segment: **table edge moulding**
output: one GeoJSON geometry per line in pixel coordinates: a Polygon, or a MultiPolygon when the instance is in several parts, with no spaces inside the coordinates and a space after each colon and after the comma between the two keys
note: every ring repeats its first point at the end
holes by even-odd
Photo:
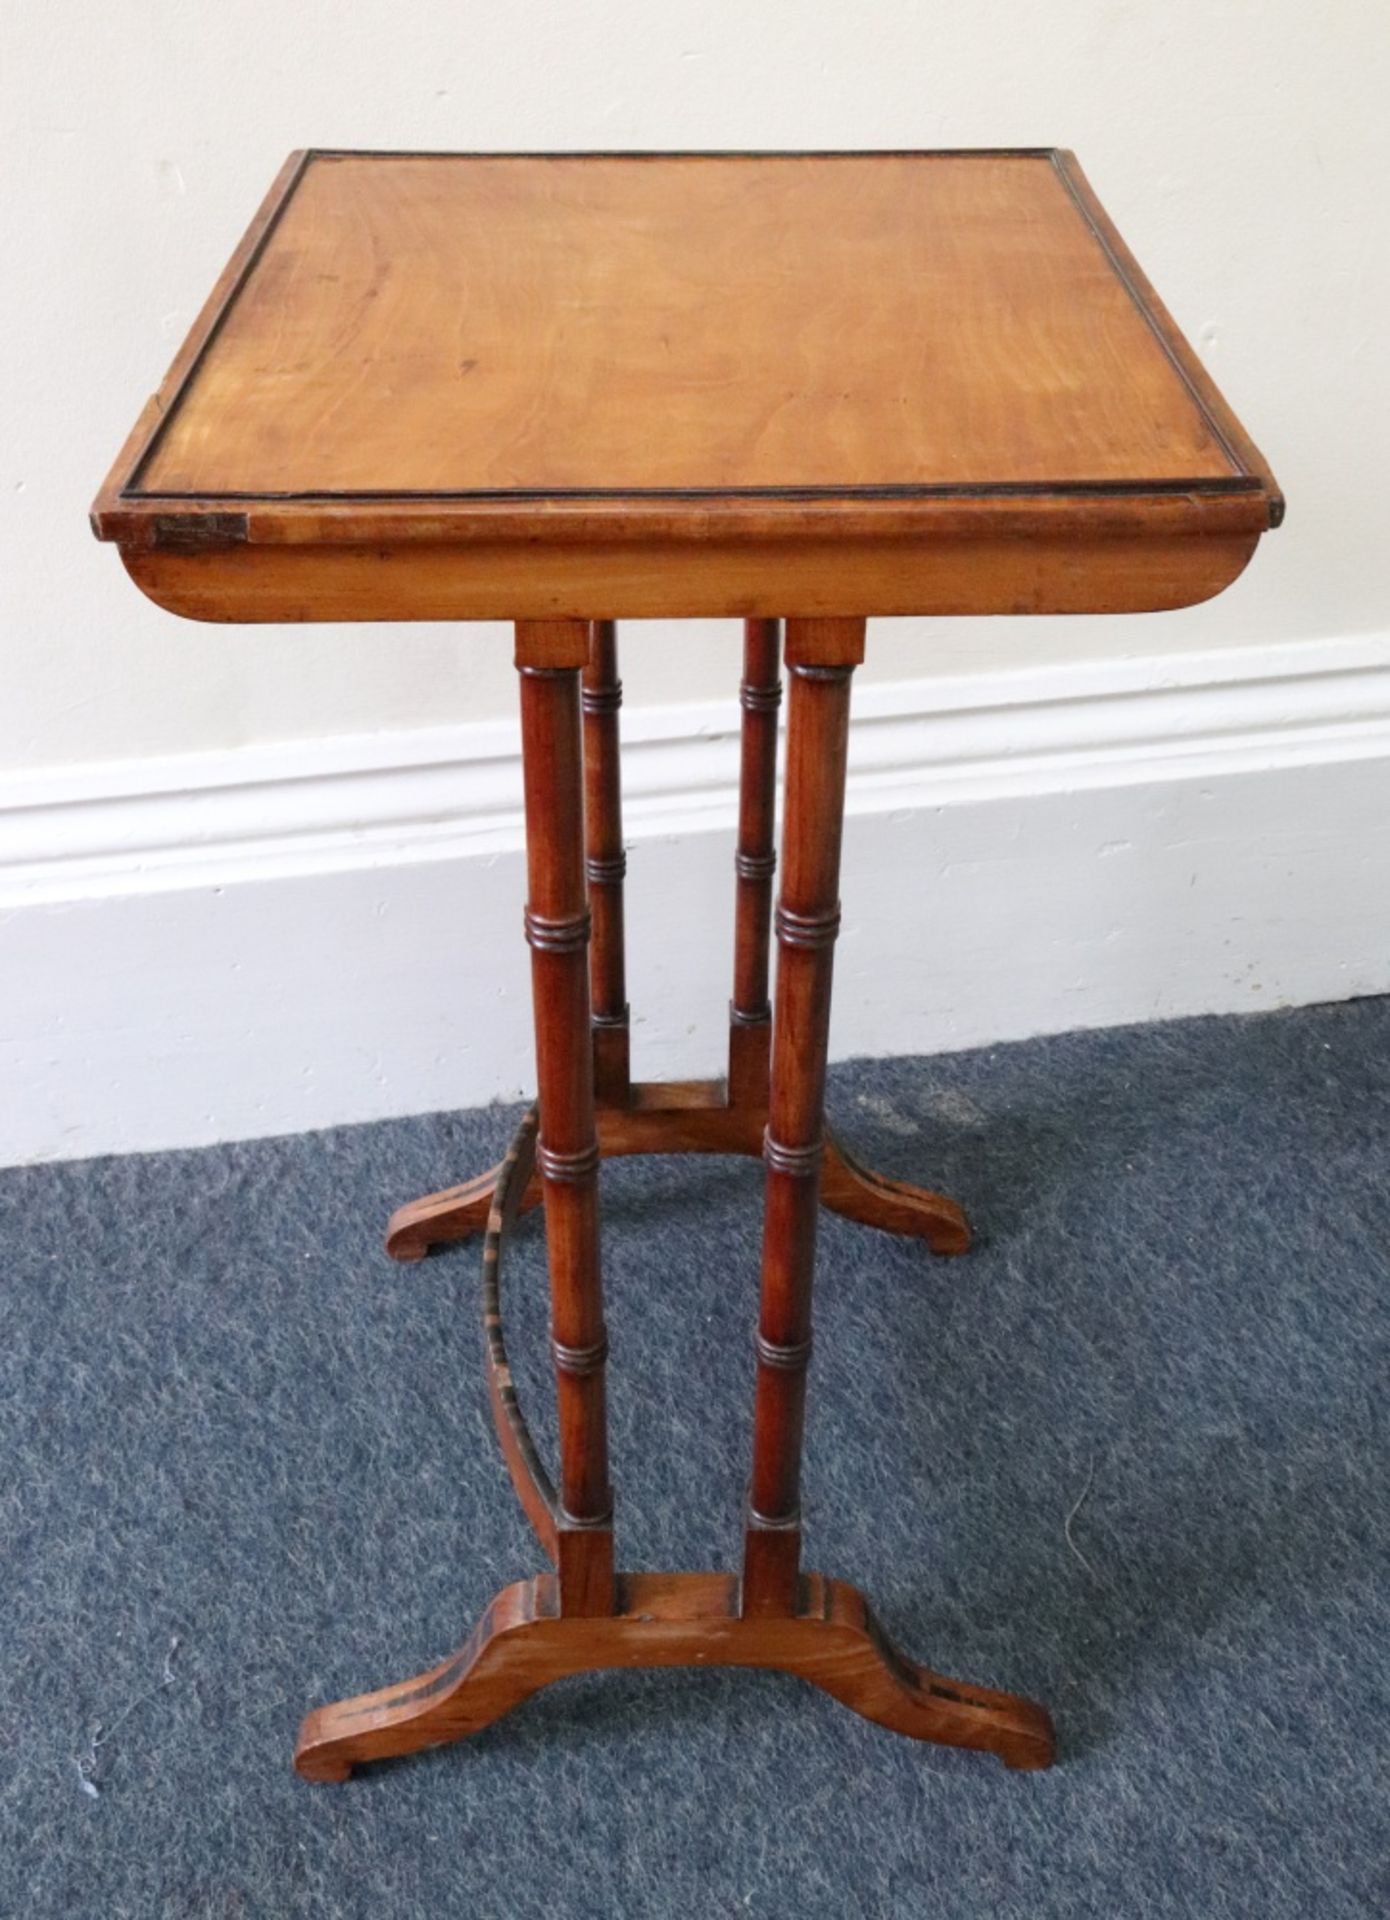
{"type": "Polygon", "coordinates": [[[173,612],[205,620],[245,621],[750,616],[1106,612],[1153,610],[1193,604],[1224,589],[1248,562],[1260,533],[1279,522],[1284,505],[1271,471],[1149,284],[1070,153],[1047,148],[913,155],[366,155],[311,149],[290,156],[113,467],[92,511],[95,531],[120,546],[124,562],[146,594],[173,612]],[[1228,473],[1070,482],[977,479],[967,485],[911,486],[885,478],[875,486],[625,491],[603,487],[536,493],[514,488],[469,493],[155,494],[140,481],[312,166],[376,157],[385,160],[534,160],[558,167],[634,158],[716,165],[779,160],[1030,159],[1047,165],[1165,357],[1228,473]]]}

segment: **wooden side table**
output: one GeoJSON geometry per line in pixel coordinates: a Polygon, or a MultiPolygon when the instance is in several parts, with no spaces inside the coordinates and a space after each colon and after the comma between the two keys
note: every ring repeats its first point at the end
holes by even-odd
{"type": "Polygon", "coordinates": [[[1141,274],[1068,153],[1041,151],[851,155],[479,156],[310,152],[289,159],[98,498],[92,519],[147,595],[174,612],[214,621],[506,619],[514,622],[522,715],[529,905],[539,1100],[499,1169],[398,1211],[387,1246],[401,1260],[482,1229],[487,1378],[507,1468],[554,1570],[504,1589],[456,1656],[417,1679],[310,1713],[295,1758],[307,1779],[342,1780],[356,1764],[470,1734],[557,1676],[600,1667],[724,1663],[799,1673],[871,1719],[918,1738],[989,1751],[1017,1769],[1050,1764],[1054,1734],[1042,1707],[917,1667],[890,1644],[855,1588],[801,1569],[800,1458],[818,1205],[958,1254],[970,1233],[954,1202],[862,1169],[824,1128],[822,1115],[852,675],[870,615],[1131,612],[1200,602],[1232,582],[1283,508],[1272,475],[1141,274]],[[762,1153],[766,1187],[752,1469],[741,1573],[616,1573],[607,1452],[597,1176],[604,1155],[683,1151],[762,1153]],[[736,947],[727,1083],[654,1086],[631,1081],[624,968],[615,619],[733,616],[746,621],[736,947]],[[558,1487],[542,1465],[519,1407],[503,1341],[499,1277],[509,1228],[544,1198],[560,1435],[558,1487]],[[768,1002],[780,620],[790,683],[775,1006],[768,1002]]]}

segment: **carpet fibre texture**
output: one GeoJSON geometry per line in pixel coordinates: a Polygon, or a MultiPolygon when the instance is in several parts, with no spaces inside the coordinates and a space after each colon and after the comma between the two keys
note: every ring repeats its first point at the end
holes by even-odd
{"type": "MultiPolygon", "coordinates": [[[[191,1152],[31,1168],[0,1175],[5,1275],[0,1337],[0,1914],[22,1920],[343,1915],[496,1917],[955,1916],[1377,1916],[1390,1912],[1390,1547],[1387,1298],[1390,1263],[1390,1000],[1332,1007],[1056,1038],[942,1058],[852,1063],[832,1074],[832,1116],[865,1158],[957,1194],[975,1217],[982,1244],[958,1261],[828,1217],[822,1226],[806,1475],[809,1564],[861,1583],[902,1645],[943,1672],[1041,1698],[1058,1721],[1060,1765],[1036,1775],[894,1737],[790,1678],[720,1670],[609,1674],[567,1680],[463,1745],[366,1770],[344,1787],[301,1784],[288,1763],[305,1707],[408,1676],[450,1653],[497,1587],[541,1566],[491,1439],[481,1374],[476,1245],[399,1269],[379,1249],[389,1209],[496,1159],[517,1116],[497,1108],[191,1152]]],[[[622,1563],[634,1568],[732,1565],[747,1461],[760,1184],[755,1163],[693,1158],[618,1163],[603,1169],[614,1466],[622,1563]]],[[[542,1236],[535,1218],[519,1234],[509,1275],[510,1339],[523,1393],[549,1452],[542,1236]]]]}

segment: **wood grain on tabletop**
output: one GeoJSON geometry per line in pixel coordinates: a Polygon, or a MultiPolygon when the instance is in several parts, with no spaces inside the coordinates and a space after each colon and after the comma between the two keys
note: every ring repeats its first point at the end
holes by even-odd
{"type": "Polygon", "coordinates": [[[1139,611],[1192,605],[1231,584],[1283,507],[1272,473],[1149,285],[1070,154],[1042,150],[961,154],[520,156],[305,153],[288,160],[100,491],[91,517],[145,593],[172,612],[220,621],[825,617],[1139,611]]]}
{"type": "Polygon", "coordinates": [[[190,494],[840,487],[1226,477],[1233,465],[1052,164],[1040,157],[461,158],[364,156],[320,157],[307,167],[139,480],[143,491],[190,494]]]}

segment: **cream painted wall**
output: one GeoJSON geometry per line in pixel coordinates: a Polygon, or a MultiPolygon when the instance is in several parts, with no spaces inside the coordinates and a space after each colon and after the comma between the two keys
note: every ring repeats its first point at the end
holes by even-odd
{"type": "MultiPolygon", "coordinates": [[[[0,65],[5,270],[0,285],[0,632],[7,696],[0,708],[0,765],[35,768],[456,720],[511,711],[509,652],[498,629],[210,629],[177,623],[145,602],[84,528],[90,495],[286,151],[300,145],[466,148],[910,146],[1056,143],[1073,146],[1135,250],[1272,460],[1290,498],[1289,520],[1236,589],[1204,610],[1123,622],[884,623],[867,672],[878,679],[1115,652],[1133,657],[1390,629],[1390,586],[1377,480],[1390,429],[1390,260],[1383,192],[1390,173],[1390,11],[1381,0],[1051,0],[1051,4],[694,0],[466,4],[466,0],[117,0],[31,0],[5,9],[0,65]]],[[[698,627],[639,630],[627,646],[623,669],[632,704],[729,694],[736,636],[698,627]]]]}

